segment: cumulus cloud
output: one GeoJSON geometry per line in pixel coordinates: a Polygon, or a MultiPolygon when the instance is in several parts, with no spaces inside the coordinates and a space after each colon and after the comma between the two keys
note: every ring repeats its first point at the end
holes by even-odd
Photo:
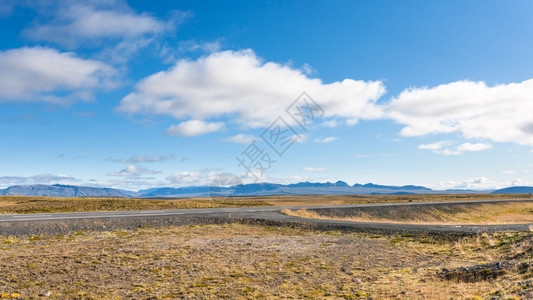
{"type": "Polygon", "coordinates": [[[438,182],[435,186],[431,186],[432,188],[437,190],[452,189],[459,189],[482,190],[490,190],[499,189],[512,186],[529,186],[533,183],[521,180],[523,179],[518,178],[511,181],[497,182],[491,179],[484,177],[476,177],[463,180],[456,180],[442,181],[438,182]]]}
{"type": "Polygon", "coordinates": [[[279,177],[271,177],[265,172],[258,178],[245,173],[240,174],[240,178],[244,184],[247,184],[260,182],[264,182],[280,184],[290,184],[302,182],[323,182],[332,181],[337,179],[326,178],[322,176],[301,176],[279,177]]]}
{"type": "Polygon", "coordinates": [[[473,143],[463,143],[457,147],[457,151],[461,153],[466,152],[472,152],[481,151],[485,150],[490,149],[493,147],[491,144],[479,143],[471,144],[473,143]]]}
{"type": "Polygon", "coordinates": [[[180,124],[169,127],[166,131],[166,135],[171,135],[187,137],[191,137],[205,134],[219,131],[224,128],[224,123],[220,122],[206,122],[198,120],[188,120],[190,121],[181,122],[180,124]]]}
{"type": "MultiPolygon", "coordinates": [[[[221,175],[221,170],[206,168],[198,171],[183,171],[174,173],[167,177],[167,186],[179,187],[198,186],[209,186],[215,177],[221,175]]],[[[315,177],[303,176],[294,176],[286,178],[279,178],[269,177],[266,172],[262,173],[258,171],[255,175],[259,175],[259,178],[246,172],[236,175],[244,184],[264,182],[284,184],[295,183],[305,181],[314,181],[319,180],[315,177]]]]}
{"type": "Polygon", "coordinates": [[[440,190],[447,189],[463,189],[480,190],[484,190],[501,188],[503,185],[498,184],[491,180],[485,177],[475,177],[477,178],[472,178],[460,181],[453,181],[455,180],[439,182],[435,188],[440,190]]]}
{"type": "Polygon", "coordinates": [[[418,146],[419,149],[430,150],[436,151],[441,149],[446,146],[453,144],[453,142],[449,141],[441,141],[439,142],[438,142],[430,144],[422,144],[418,146]]]}
{"type": "Polygon", "coordinates": [[[200,42],[193,40],[189,40],[187,41],[182,41],[178,43],[178,47],[172,47],[166,44],[162,46],[160,51],[160,55],[164,60],[165,63],[169,63],[173,64],[181,58],[188,54],[193,53],[209,54],[220,51],[221,47],[221,44],[219,40],[214,41],[210,42],[200,42]]]}
{"type": "Polygon", "coordinates": [[[493,148],[492,144],[478,143],[473,144],[468,142],[459,145],[453,148],[454,142],[452,141],[441,141],[436,143],[428,144],[423,144],[418,146],[419,149],[430,150],[437,154],[448,155],[457,155],[462,154],[466,152],[472,152],[481,151],[493,148]]]}
{"type": "Polygon", "coordinates": [[[160,171],[152,170],[134,165],[133,165],[128,166],[128,167],[117,172],[108,172],[107,175],[109,176],[113,176],[134,177],[141,177],[142,175],[149,174],[156,174],[161,173],[160,171]]]}
{"type": "Polygon", "coordinates": [[[6,176],[0,177],[0,186],[22,185],[43,184],[53,184],[66,183],[70,183],[78,181],[78,180],[71,176],[62,174],[57,175],[51,174],[40,174],[36,175],[27,177],[17,176],[6,176]]]}
{"type": "Polygon", "coordinates": [[[199,51],[211,53],[219,51],[221,47],[220,42],[221,41],[205,42],[199,42],[192,40],[188,40],[190,41],[185,41],[180,43],[180,45],[178,49],[180,52],[190,52],[199,51]]]}
{"type": "Polygon", "coordinates": [[[92,97],[92,90],[96,88],[112,88],[115,84],[113,79],[117,71],[110,66],[98,61],[78,58],[75,54],[67,52],[60,52],[54,49],[37,47],[24,47],[0,52],[0,101],[16,100],[21,101],[36,101],[61,102],[80,99],[87,100],[92,97]],[[53,95],[56,92],[68,93],[64,98],[53,95]]]}
{"type": "Polygon", "coordinates": [[[177,119],[205,120],[211,118],[223,116],[231,117],[237,123],[248,128],[265,127],[282,114],[295,98],[305,91],[324,109],[326,118],[347,120],[352,124],[361,119],[375,119],[382,116],[382,109],[375,103],[386,90],[381,81],[359,81],[348,79],[327,84],[318,79],[310,78],[301,70],[273,62],[263,62],[253,51],[249,50],[216,52],[196,60],[180,60],[170,69],[151,75],[137,83],[136,90],[122,99],[118,110],[127,113],[154,114],[169,115],[177,119]]]}
{"type": "Polygon", "coordinates": [[[160,20],[146,13],[135,13],[124,1],[66,1],[59,3],[51,2],[47,5],[29,5],[38,10],[47,17],[45,22],[38,22],[32,27],[25,30],[25,35],[36,40],[55,42],[62,45],[71,46],[86,42],[90,40],[105,38],[121,39],[126,38],[134,38],[145,35],[155,35],[173,29],[180,20],[176,16],[167,21],[160,20]]]}
{"type": "Polygon", "coordinates": [[[321,125],[322,127],[333,128],[338,126],[342,124],[342,123],[337,120],[327,120],[329,121],[324,121],[321,125]]]}
{"type": "Polygon", "coordinates": [[[128,158],[119,158],[115,159],[111,158],[105,159],[108,161],[131,164],[144,163],[149,163],[160,162],[172,159],[174,159],[174,155],[170,154],[168,155],[146,156],[136,156],[128,158]]]}
{"type": "Polygon", "coordinates": [[[258,139],[256,136],[244,134],[237,134],[237,135],[224,138],[221,139],[221,141],[226,142],[228,142],[240,144],[250,144],[258,139]]]}
{"type": "Polygon", "coordinates": [[[306,167],[302,169],[303,171],[308,172],[324,172],[329,170],[326,168],[307,167],[306,167]]]}
{"type": "Polygon", "coordinates": [[[483,82],[460,81],[429,88],[412,88],[404,91],[397,97],[393,99],[387,108],[387,115],[405,126],[400,133],[405,136],[421,136],[429,134],[449,133],[458,132],[468,139],[488,139],[498,142],[513,142],[524,145],[533,145],[533,122],[530,117],[533,110],[533,79],[517,83],[503,84],[490,87],[483,82]]]}
{"type": "Polygon", "coordinates": [[[167,177],[167,181],[171,183],[172,185],[177,187],[196,186],[203,186],[210,185],[211,182],[218,174],[217,170],[211,169],[204,169],[200,171],[187,171],[177,172],[167,177]]]}
{"type": "Polygon", "coordinates": [[[120,63],[125,62],[129,57],[140,49],[158,41],[161,36],[174,32],[177,26],[187,18],[189,14],[178,11],[171,11],[165,21],[145,12],[138,13],[128,6],[125,1],[117,0],[95,1],[69,0],[65,1],[32,1],[24,4],[37,11],[38,17],[33,26],[26,29],[22,34],[33,40],[51,42],[72,49],[83,46],[104,49],[101,54],[107,58],[120,63]]]}
{"type": "Polygon", "coordinates": [[[120,189],[137,191],[141,189],[158,188],[166,186],[168,183],[164,181],[158,181],[151,178],[127,177],[115,177],[108,180],[99,180],[91,179],[81,185],[94,187],[113,188],[120,189]]]}
{"type": "MultiPolygon", "coordinates": [[[[167,182],[172,186],[177,187],[200,186],[209,186],[215,177],[221,174],[220,170],[207,168],[197,171],[183,171],[174,173],[166,178],[167,182]]],[[[302,177],[296,176],[285,178],[277,178],[269,177],[266,172],[258,171],[254,174],[259,176],[259,178],[248,173],[244,172],[236,176],[245,184],[264,182],[286,184],[304,181],[314,180],[315,179],[307,176],[302,177]]]]}
{"type": "Polygon", "coordinates": [[[529,186],[533,185],[533,183],[525,181],[519,178],[517,178],[511,182],[511,186],[529,186]]]}
{"type": "Polygon", "coordinates": [[[316,143],[329,143],[337,140],[337,137],[325,137],[323,138],[317,138],[313,141],[316,143]]]}

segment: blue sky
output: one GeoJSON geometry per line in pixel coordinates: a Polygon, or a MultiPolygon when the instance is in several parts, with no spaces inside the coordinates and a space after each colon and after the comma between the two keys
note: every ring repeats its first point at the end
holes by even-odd
{"type": "Polygon", "coordinates": [[[447,188],[489,189],[514,185],[532,185],[533,107],[533,4],[529,1],[297,1],[113,1],[22,1],[0,0],[0,133],[3,145],[0,151],[0,187],[18,184],[57,183],[139,189],[162,186],[207,185],[213,176],[224,171],[240,175],[245,182],[266,181],[283,183],[305,181],[345,181],[349,183],[418,184],[438,189],[447,188]],[[275,154],[260,136],[280,116],[300,135],[282,156],[275,154]],[[304,90],[325,112],[302,129],[284,111],[304,90]],[[236,160],[253,142],[276,162],[248,173],[236,160]]]}

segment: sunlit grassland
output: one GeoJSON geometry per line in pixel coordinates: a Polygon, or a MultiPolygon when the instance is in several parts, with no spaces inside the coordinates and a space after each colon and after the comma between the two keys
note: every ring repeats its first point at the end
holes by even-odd
{"type": "Polygon", "coordinates": [[[324,215],[317,211],[304,209],[295,210],[285,209],[281,212],[288,215],[309,218],[352,221],[357,222],[382,222],[395,223],[418,224],[435,224],[456,225],[479,224],[502,224],[525,223],[533,223],[533,202],[512,202],[510,203],[500,203],[478,204],[446,206],[414,207],[410,208],[408,212],[404,212],[397,214],[395,210],[373,211],[354,211],[352,215],[339,217],[332,215],[324,215]]]}
{"type": "Polygon", "coordinates": [[[17,213],[37,213],[70,212],[107,211],[134,210],[205,208],[251,206],[282,206],[305,205],[350,204],[375,203],[409,202],[444,201],[464,201],[486,199],[512,199],[529,198],[529,194],[468,194],[446,195],[438,194],[436,195],[299,195],[263,196],[244,197],[236,199],[230,198],[218,198],[212,199],[208,197],[184,198],[160,198],[156,199],[134,198],[90,198],[86,197],[72,198],[42,197],[0,196],[0,213],[4,214],[17,213]]]}
{"type": "Polygon", "coordinates": [[[0,237],[0,293],[7,295],[20,295],[24,298],[35,298],[118,299],[126,298],[147,299],[207,298],[272,299],[287,298],[336,299],[482,299],[500,296],[504,299],[513,299],[531,290],[533,275],[531,250],[533,232],[517,232],[482,234],[461,238],[451,238],[407,234],[379,235],[330,231],[322,232],[299,229],[237,224],[142,228],[109,232],[92,232],[82,231],[60,236],[0,237]],[[512,264],[512,267],[494,270],[485,266],[473,276],[461,271],[448,272],[452,277],[443,277],[443,269],[452,270],[487,263],[512,264]]]}

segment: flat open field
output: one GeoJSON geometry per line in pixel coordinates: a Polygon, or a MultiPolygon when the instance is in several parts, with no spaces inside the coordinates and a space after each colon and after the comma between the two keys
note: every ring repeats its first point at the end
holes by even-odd
{"type": "Polygon", "coordinates": [[[348,204],[402,202],[452,201],[458,201],[488,199],[518,199],[529,198],[529,194],[459,194],[457,195],[336,195],[268,196],[244,197],[237,200],[229,199],[212,199],[208,197],[200,198],[141,199],[129,198],[64,198],[42,197],[0,196],[0,214],[41,213],[64,212],[115,211],[128,210],[173,209],[196,208],[208,208],[242,206],[282,206],[305,205],[348,204]]]}
{"type": "Polygon", "coordinates": [[[415,208],[410,206],[409,210],[399,209],[392,210],[388,209],[367,211],[359,211],[355,210],[351,216],[337,216],[320,214],[320,212],[305,209],[297,210],[284,209],[282,212],[288,215],[296,216],[306,218],[311,218],[337,220],[344,220],[358,222],[380,222],[410,224],[441,224],[445,225],[502,224],[533,223],[533,202],[512,202],[510,203],[491,203],[447,206],[439,207],[432,206],[428,207],[420,206],[415,208]]]}
{"type": "Polygon", "coordinates": [[[533,232],[485,234],[464,238],[399,235],[382,236],[356,233],[319,232],[285,228],[233,224],[219,225],[169,227],[159,229],[141,228],[135,230],[108,232],[78,232],[63,236],[39,236],[22,238],[4,237],[0,238],[0,291],[4,297],[39,298],[119,299],[128,298],[142,299],[177,298],[239,298],[243,299],[262,298],[269,299],[290,298],[335,299],[478,299],[474,297],[502,299],[533,296],[533,232]]]}

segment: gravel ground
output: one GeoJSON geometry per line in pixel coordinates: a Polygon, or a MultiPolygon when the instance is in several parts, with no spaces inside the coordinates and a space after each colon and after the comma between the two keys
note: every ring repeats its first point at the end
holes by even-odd
{"type": "Polygon", "coordinates": [[[517,286],[517,275],[509,274],[497,278],[497,281],[479,281],[475,283],[445,280],[441,274],[443,268],[452,269],[489,262],[499,258],[499,249],[486,248],[479,250],[485,244],[474,239],[449,241],[403,235],[382,236],[358,233],[324,232],[266,226],[227,224],[223,225],[200,225],[101,232],[75,232],[64,236],[3,237],[0,254],[0,291],[5,295],[20,294],[21,298],[134,299],[178,298],[202,299],[209,298],[258,298],[277,299],[281,298],[348,299],[354,298],[455,299],[509,293],[509,286],[517,286]]]}

